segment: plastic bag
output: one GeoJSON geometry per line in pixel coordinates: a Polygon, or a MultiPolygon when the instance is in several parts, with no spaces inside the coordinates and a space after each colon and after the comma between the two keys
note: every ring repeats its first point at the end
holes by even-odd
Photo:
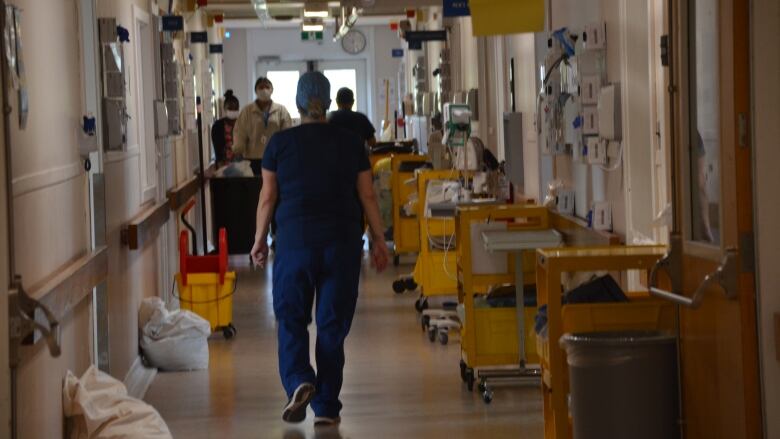
{"type": "Polygon", "coordinates": [[[557,207],[557,197],[558,193],[564,186],[563,182],[559,179],[555,179],[549,182],[546,195],[543,204],[546,207],[550,208],[550,207],[554,208],[557,207]]]}
{"type": "Polygon", "coordinates": [[[208,337],[211,332],[210,323],[198,315],[186,310],[180,310],[169,312],[162,301],[156,297],[144,299],[139,314],[139,321],[142,325],[142,334],[140,344],[142,351],[151,365],[165,371],[182,371],[207,369],[209,362],[208,337]]]}
{"type": "Polygon", "coordinates": [[[233,162],[217,170],[216,175],[219,177],[224,177],[228,178],[233,177],[253,177],[254,175],[251,166],[251,162],[247,160],[233,162]]]}
{"type": "Polygon", "coordinates": [[[126,388],[121,382],[91,366],[80,379],[75,376],[69,370],[66,376],[63,389],[63,410],[66,417],[72,420],[71,439],[172,439],[172,436],[164,420],[153,407],[140,400],[128,396],[126,388]]]}

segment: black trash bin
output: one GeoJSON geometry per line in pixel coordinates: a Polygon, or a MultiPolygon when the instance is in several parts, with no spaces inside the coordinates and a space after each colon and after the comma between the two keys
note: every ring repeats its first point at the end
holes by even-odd
{"type": "Polygon", "coordinates": [[[249,254],[254,243],[256,224],[256,214],[262,183],[261,177],[225,177],[223,178],[211,178],[209,181],[211,197],[213,234],[218,237],[219,228],[226,228],[228,237],[228,253],[234,255],[249,254]]]}
{"type": "Polygon", "coordinates": [[[678,378],[676,337],[654,332],[606,332],[600,333],[566,334],[560,340],[561,347],[567,351],[570,381],[570,408],[572,419],[574,439],[679,439],[678,378]]]}

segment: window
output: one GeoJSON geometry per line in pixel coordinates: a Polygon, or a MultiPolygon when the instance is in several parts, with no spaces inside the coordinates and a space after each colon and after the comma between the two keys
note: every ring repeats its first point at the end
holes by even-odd
{"type": "MultiPolygon", "coordinates": [[[[328,69],[323,71],[323,73],[331,83],[331,109],[336,110],[336,96],[339,89],[345,87],[353,91],[355,95],[355,102],[358,102],[357,75],[357,71],[354,69],[328,69]]],[[[353,110],[355,109],[353,104],[353,110]]]]}
{"type": "Polygon", "coordinates": [[[298,81],[301,75],[299,70],[271,70],[267,72],[267,76],[274,86],[273,98],[274,102],[281,104],[287,109],[293,119],[300,119],[300,114],[297,107],[296,100],[297,87],[298,81]]]}

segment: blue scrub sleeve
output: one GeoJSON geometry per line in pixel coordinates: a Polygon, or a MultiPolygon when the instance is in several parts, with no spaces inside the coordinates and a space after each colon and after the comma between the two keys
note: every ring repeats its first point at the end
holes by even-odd
{"type": "Polygon", "coordinates": [[[275,135],[272,136],[267,145],[262,159],[262,168],[272,172],[277,172],[277,155],[276,153],[278,141],[278,137],[275,135]]]}

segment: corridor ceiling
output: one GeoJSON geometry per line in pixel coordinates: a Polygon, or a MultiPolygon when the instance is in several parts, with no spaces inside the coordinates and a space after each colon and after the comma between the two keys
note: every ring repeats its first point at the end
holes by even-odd
{"type": "MultiPolygon", "coordinates": [[[[402,15],[407,8],[418,8],[430,6],[441,6],[441,0],[354,0],[349,2],[342,1],[341,3],[357,4],[363,7],[363,15],[368,16],[402,15]]],[[[226,19],[249,19],[257,18],[250,0],[209,0],[207,8],[212,13],[223,13],[226,19]]],[[[322,1],[302,0],[266,0],[273,16],[280,15],[286,15],[300,17],[305,3],[323,3],[322,1]]],[[[329,1],[329,5],[334,5],[339,1],[329,1]]]]}

